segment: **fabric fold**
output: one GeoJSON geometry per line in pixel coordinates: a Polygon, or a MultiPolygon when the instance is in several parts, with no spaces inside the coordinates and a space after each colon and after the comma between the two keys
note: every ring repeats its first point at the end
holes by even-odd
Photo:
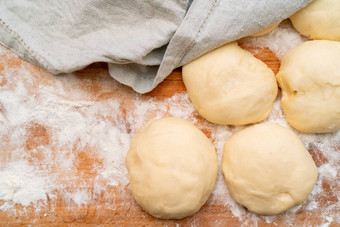
{"type": "Polygon", "coordinates": [[[55,74],[72,72],[81,69],[94,62],[108,62],[110,75],[118,81],[133,88],[136,92],[143,93],[151,91],[170,74],[172,70],[187,63],[203,54],[224,44],[254,33],[288,17],[295,12],[308,4],[312,0],[269,0],[261,1],[239,0],[180,0],[158,1],[154,0],[144,1],[122,0],[64,0],[56,1],[34,0],[26,1],[14,0],[10,1],[0,0],[0,43],[12,50],[24,59],[55,74]]]}

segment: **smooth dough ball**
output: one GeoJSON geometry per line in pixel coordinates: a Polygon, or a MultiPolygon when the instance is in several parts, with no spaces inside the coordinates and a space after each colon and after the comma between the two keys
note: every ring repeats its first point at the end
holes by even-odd
{"type": "Polygon", "coordinates": [[[307,41],[290,50],[283,56],[280,69],[277,75],[277,80],[282,90],[282,94],[281,105],[289,124],[293,127],[302,132],[309,133],[324,133],[337,131],[340,127],[340,43],[335,41],[318,40],[316,41],[307,41]]]}
{"type": "Polygon", "coordinates": [[[250,36],[256,37],[261,36],[262,36],[270,32],[276,28],[281,22],[277,22],[279,23],[276,23],[256,33],[250,36]]]}
{"type": "Polygon", "coordinates": [[[275,215],[285,211],[301,203],[306,200],[312,190],[317,178],[317,168],[313,160],[301,141],[298,136],[288,129],[273,123],[262,123],[244,129],[234,134],[225,142],[222,165],[222,169],[230,194],[237,202],[256,214],[269,215],[275,215]]]}
{"type": "Polygon", "coordinates": [[[217,178],[217,159],[215,150],[212,144],[206,136],[194,125],[182,119],[170,118],[163,118],[149,121],[133,138],[126,159],[126,164],[128,171],[132,193],[137,203],[146,211],[154,217],[166,219],[179,219],[192,215],[198,211],[207,200],[213,189],[217,178]]]}
{"type": "Polygon", "coordinates": [[[296,29],[302,34],[307,37],[311,39],[324,39],[331,40],[340,41],[340,0],[315,0],[306,7],[300,10],[291,16],[290,19],[296,29]]]}
{"type": "Polygon", "coordinates": [[[272,109],[277,93],[278,89],[274,74],[264,63],[256,58],[249,52],[240,48],[236,42],[232,42],[208,53],[184,66],[182,70],[183,78],[187,91],[192,102],[197,111],[206,119],[211,122],[219,124],[242,125],[261,121],[268,117],[272,109]]]}

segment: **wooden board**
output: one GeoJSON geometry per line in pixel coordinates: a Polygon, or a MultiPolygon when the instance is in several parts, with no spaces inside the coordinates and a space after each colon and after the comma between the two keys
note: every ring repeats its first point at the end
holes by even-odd
{"type": "MultiPolygon", "coordinates": [[[[279,215],[270,224],[259,216],[256,221],[245,218],[241,220],[233,214],[231,208],[220,202],[217,198],[209,200],[196,215],[180,220],[161,220],[154,218],[143,211],[134,201],[128,186],[119,186],[109,185],[98,194],[94,191],[96,172],[93,172],[93,164],[102,162],[91,151],[92,147],[67,147],[70,153],[75,155],[73,162],[76,168],[76,172],[69,173],[77,175],[72,182],[64,182],[64,188],[53,192],[54,196],[41,203],[24,206],[20,204],[14,204],[13,209],[5,210],[0,210],[0,226],[10,225],[50,225],[54,224],[61,225],[69,224],[82,226],[86,224],[98,225],[133,226],[237,226],[243,224],[265,226],[287,226],[286,214],[279,215]],[[79,188],[94,196],[85,204],[81,205],[65,200],[64,194],[79,190],[79,188]]],[[[63,83],[72,83],[75,88],[87,92],[87,96],[76,100],[72,98],[72,90],[66,90],[65,100],[98,102],[109,99],[117,99],[126,106],[131,106],[130,99],[137,96],[142,99],[154,98],[162,101],[176,94],[182,94],[186,92],[181,75],[181,69],[177,69],[150,93],[143,95],[138,95],[126,86],[117,84],[108,74],[106,64],[98,63],[92,65],[81,71],[74,73],[74,75],[54,76],[37,67],[22,60],[4,47],[0,47],[2,53],[0,61],[0,89],[6,86],[7,90],[12,79],[5,75],[10,74],[23,83],[29,85],[29,95],[34,96],[40,84],[51,85],[57,80],[63,80],[63,83]],[[26,81],[19,75],[23,72],[30,74],[31,81],[26,81]]],[[[22,148],[27,156],[30,163],[38,165],[44,161],[44,154],[37,152],[39,146],[52,144],[50,136],[50,129],[33,121],[26,124],[26,135],[23,139],[26,143],[21,147],[16,147],[12,145],[3,138],[0,144],[1,151],[0,156],[0,164],[6,163],[11,157],[16,149],[22,148]]],[[[339,187],[334,187],[326,184],[322,186],[325,194],[319,202],[319,208],[308,212],[304,208],[295,213],[291,225],[296,226],[309,225],[318,225],[326,222],[323,217],[318,215],[324,205],[337,203],[336,193],[339,193],[339,187]]],[[[268,48],[260,49],[240,44],[254,53],[256,57],[264,61],[276,74],[279,68],[280,63],[278,59],[268,48]]],[[[310,148],[309,150],[318,166],[328,161],[317,150],[310,148]]],[[[48,170],[55,173],[66,174],[61,167],[56,166],[48,170]]],[[[339,207],[337,204],[328,215],[333,217],[339,214],[339,207]]],[[[206,123],[198,114],[194,113],[198,126],[206,123]]],[[[209,129],[203,127],[205,133],[211,138],[209,129]]],[[[339,226],[334,221],[330,226],[339,226]]],[[[0,208],[5,202],[0,201],[0,208]]],[[[122,107],[121,112],[127,111],[122,107]]],[[[340,151],[340,145],[336,151],[340,151]]]]}

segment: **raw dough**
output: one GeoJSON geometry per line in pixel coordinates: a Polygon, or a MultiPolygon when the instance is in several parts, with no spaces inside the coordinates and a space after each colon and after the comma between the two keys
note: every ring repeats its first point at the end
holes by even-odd
{"type": "Polygon", "coordinates": [[[163,118],[148,122],[135,136],[132,140],[131,145],[126,158],[126,165],[128,169],[132,194],[139,205],[150,214],[158,218],[171,219],[179,219],[192,215],[198,211],[207,200],[214,187],[217,176],[217,159],[214,147],[207,137],[196,127],[192,124],[182,119],[170,118],[163,118]]]}
{"type": "Polygon", "coordinates": [[[282,91],[281,105],[289,124],[298,130],[307,133],[320,133],[333,132],[340,129],[340,42],[323,40],[308,41],[290,50],[283,56],[280,69],[277,75],[277,79],[282,91]]]}
{"type": "Polygon", "coordinates": [[[252,126],[242,130],[232,135],[225,143],[222,164],[222,171],[225,177],[230,194],[236,201],[254,213],[265,215],[274,215],[285,211],[301,203],[306,200],[312,189],[317,179],[317,169],[315,164],[309,153],[305,148],[298,136],[288,129],[273,123],[265,123],[252,126]]]}
{"type": "Polygon", "coordinates": [[[340,0],[315,0],[307,6],[291,16],[290,19],[297,30],[302,34],[307,37],[311,39],[324,39],[331,40],[340,41],[340,0]]]}
{"type": "Polygon", "coordinates": [[[251,36],[255,37],[262,36],[270,32],[276,28],[281,22],[277,22],[279,23],[276,23],[256,33],[251,36]]]}
{"type": "Polygon", "coordinates": [[[206,119],[211,122],[219,124],[223,124],[240,125],[257,122],[265,119],[271,113],[278,89],[274,74],[264,63],[256,58],[249,52],[240,48],[236,42],[234,42],[223,46],[210,52],[191,62],[183,67],[183,79],[190,98],[197,111],[206,119]]]}

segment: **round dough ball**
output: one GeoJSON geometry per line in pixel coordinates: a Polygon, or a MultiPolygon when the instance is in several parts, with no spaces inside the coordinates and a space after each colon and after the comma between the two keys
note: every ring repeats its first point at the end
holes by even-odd
{"type": "Polygon", "coordinates": [[[208,53],[184,66],[182,70],[184,82],[190,98],[195,108],[204,118],[213,123],[221,124],[242,125],[261,121],[268,117],[272,109],[277,93],[278,89],[274,74],[264,63],[256,58],[249,52],[240,48],[236,42],[234,42],[223,46],[208,53]]]}
{"type": "Polygon", "coordinates": [[[300,10],[291,16],[290,19],[294,27],[302,34],[307,37],[311,39],[324,39],[331,40],[340,41],[340,0],[315,0],[306,7],[300,10]]]}
{"type": "Polygon", "coordinates": [[[237,202],[256,214],[269,215],[275,215],[285,211],[301,203],[306,200],[312,190],[317,178],[317,168],[313,160],[301,141],[298,136],[288,129],[273,123],[262,123],[242,130],[234,134],[225,142],[222,165],[222,169],[230,194],[237,202]]]}
{"type": "Polygon", "coordinates": [[[250,36],[256,37],[261,36],[262,36],[270,32],[276,28],[281,22],[277,22],[279,23],[276,23],[260,31],[259,31],[256,33],[250,36]]]}
{"type": "Polygon", "coordinates": [[[146,211],[154,217],[166,219],[179,219],[192,215],[198,211],[207,200],[213,189],[216,181],[218,164],[215,150],[212,144],[206,136],[194,125],[182,119],[170,118],[163,118],[149,121],[133,138],[126,159],[126,164],[128,171],[132,193],[137,203],[146,211]]]}
{"type": "Polygon", "coordinates": [[[281,105],[289,124],[293,127],[302,132],[309,133],[324,133],[337,131],[340,127],[340,43],[335,41],[318,40],[316,41],[307,41],[290,50],[283,56],[280,69],[277,75],[277,80],[282,90],[282,94],[281,105]]]}

